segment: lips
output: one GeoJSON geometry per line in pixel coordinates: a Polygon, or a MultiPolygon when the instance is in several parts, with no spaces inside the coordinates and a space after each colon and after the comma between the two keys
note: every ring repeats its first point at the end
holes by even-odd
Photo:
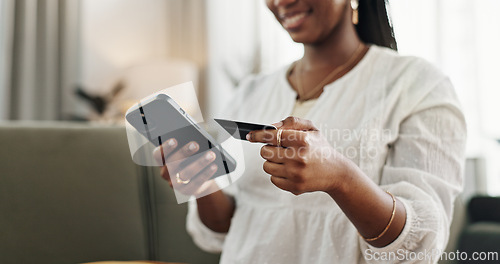
{"type": "Polygon", "coordinates": [[[309,11],[306,11],[302,12],[293,12],[295,13],[281,15],[280,18],[282,22],[282,26],[286,29],[289,30],[293,30],[299,28],[305,21],[310,12],[309,11]]]}

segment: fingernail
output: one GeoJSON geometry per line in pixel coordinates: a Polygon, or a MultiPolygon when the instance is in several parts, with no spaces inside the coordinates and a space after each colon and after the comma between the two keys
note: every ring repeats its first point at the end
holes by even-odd
{"type": "Polygon", "coordinates": [[[156,147],[153,151],[153,153],[157,153],[162,150],[160,148],[162,147],[160,146],[158,147],[156,147]]]}
{"type": "Polygon", "coordinates": [[[197,146],[196,147],[196,143],[192,142],[194,143],[190,143],[189,148],[189,150],[193,151],[196,150],[197,146]]]}
{"type": "Polygon", "coordinates": [[[271,124],[277,128],[281,127],[282,125],[283,127],[283,122],[282,121],[278,122],[273,124],[271,124]]]}
{"type": "Polygon", "coordinates": [[[251,137],[250,133],[249,132],[246,136],[246,138],[249,142],[250,141],[251,137]]]}
{"type": "Polygon", "coordinates": [[[212,152],[208,152],[205,157],[207,158],[205,159],[209,161],[212,160],[214,157],[214,153],[212,152]]]}
{"type": "Polygon", "coordinates": [[[175,144],[175,140],[173,139],[169,139],[167,143],[169,147],[170,146],[174,146],[175,144]]]}

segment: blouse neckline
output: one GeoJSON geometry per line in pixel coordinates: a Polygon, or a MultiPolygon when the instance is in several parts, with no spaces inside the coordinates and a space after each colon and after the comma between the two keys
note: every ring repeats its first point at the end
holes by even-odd
{"type": "MultiPolygon", "coordinates": [[[[357,72],[364,67],[364,65],[368,63],[369,59],[372,55],[376,47],[370,44],[368,46],[368,50],[361,60],[349,71],[345,74],[339,78],[325,85],[323,92],[318,98],[314,98],[319,100],[331,87],[335,86],[339,83],[341,83],[348,79],[357,72]]],[[[281,75],[281,80],[284,84],[284,86],[288,92],[294,93],[294,98],[298,97],[296,92],[291,85],[288,80],[288,75],[291,70],[293,66],[296,62],[292,62],[289,66],[285,67],[281,75]]]]}

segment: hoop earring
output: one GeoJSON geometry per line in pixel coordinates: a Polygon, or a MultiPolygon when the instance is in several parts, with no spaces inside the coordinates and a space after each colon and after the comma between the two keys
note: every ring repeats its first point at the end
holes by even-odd
{"type": "Polygon", "coordinates": [[[359,0],[351,0],[351,6],[353,11],[352,18],[352,23],[355,25],[357,25],[359,21],[358,12],[359,0]]]}

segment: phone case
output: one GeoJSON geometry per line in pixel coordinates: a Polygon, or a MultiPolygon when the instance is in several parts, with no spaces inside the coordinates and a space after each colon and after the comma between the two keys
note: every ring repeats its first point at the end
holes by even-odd
{"type": "MultiPolygon", "coordinates": [[[[126,119],[136,130],[147,138],[154,146],[159,146],[170,138],[174,138],[178,141],[177,148],[172,153],[191,141],[196,141],[199,145],[199,151],[196,153],[203,153],[209,150],[213,151],[216,156],[214,163],[218,165],[218,171],[211,177],[214,178],[225,175],[235,170],[236,166],[236,162],[211,136],[211,135],[202,128],[171,98],[164,94],[159,94],[151,99],[140,103],[137,108],[126,114],[126,119]]],[[[180,166],[189,164],[197,154],[191,158],[187,158],[180,166]]]]}

